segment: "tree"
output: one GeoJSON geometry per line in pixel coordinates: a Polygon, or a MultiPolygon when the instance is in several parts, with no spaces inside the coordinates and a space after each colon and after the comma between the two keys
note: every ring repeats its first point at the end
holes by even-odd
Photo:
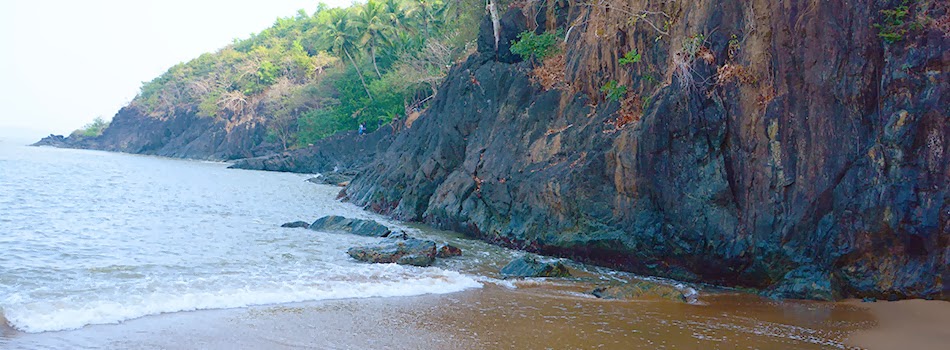
{"type": "Polygon", "coordinates": [[[355,43],[357,36],[354,26],[350,25],[350,16],[347,10],[343,10],[332,13],[328,22],[323,27],[322,34],[323,38],[327,41],[330,52],[338,53],[343,52],[354,67],[360,79],[368,98],[373,99],[364,77],[350,50],[355,48],[355,43]]]}
{"type": "Polygon", "coordinates": [[[355,19],[356,25],[361,33],[359,42],[363,45],[368,45],[374,68],[378,78],[382,78],[377,61],[377,53],[376,49],[379,42],[387,40],[383,33],[387,28],[385,9],[383,5],[375,1],[371,0],[360,8],[355,19]]]}

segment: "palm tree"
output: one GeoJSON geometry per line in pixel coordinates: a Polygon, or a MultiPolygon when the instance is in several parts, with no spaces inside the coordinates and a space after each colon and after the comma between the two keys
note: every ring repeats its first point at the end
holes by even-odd
{"type": "Polygon", "coordinates": [[[383,0],[382,5],[385,17],[388,22],[390,31],[395,31],[400,29],[405,30],[410,30],[408,25],[410,20],[407,13],[408,9],[407,4],[399,0],[383,0]]]}
{"type": "Polygon", "coordinates": [[[342,51],[353,65],[359,77],[367,95],[371,100],[373,99],[365,80],[358,65],[349,50],[355,48],[354,43],[357,38],[356,28],[350,24],[349,12],[344,10],[331,13],[329,22],[324,24],[321,31],[323,37],[327,42],[330,51],[338,54],[342,51]]]}
{"type": "Polygon", "coordinates": [[[384,6],[375,1],[371,0],[361,7],[354,21],[362,34],[360,37],[360,43],[369,47],[372,60],[375,71],[378,77],[381,77],[377,62],[377,46],[382,40],[383,42],[387,39],[383,33],[387,28],[386,14],[384,6]]]}
{"type": "Polygon", "coordinates": [[[424,38],[427,42],[430,36],[430,21],[432,14],[432,9],[434,4],[434,0],[408,0],[409,6],[409,14],[419,20],[423,23],[423,28],[424,38]]]}

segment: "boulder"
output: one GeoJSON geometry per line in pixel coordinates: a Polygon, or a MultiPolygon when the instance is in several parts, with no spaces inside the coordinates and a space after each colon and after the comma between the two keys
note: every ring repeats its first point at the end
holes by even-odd
{"type": "Polygon", "coordinates": [[[832,277],[828,271],[812,265],[806,265],[787,272],[781,281],[764,292],[766,296],[777,299],[786,298],[818,300],[831,301],[836,300],[839,295],[833,288],[832,277]]]}
{"type": "Polygon", "coordinates": [[[570,273],[567,267],[563,265],[560,261],[552,262],[544,262],[532,257],[525,256],[514,260],[501,269],[500,273],[504,277],[569,277],[570,273]]]}
{"type": "Polygon", "coordinates": [[[281,227],[284,228],[305,228],[305,229],[310,227],[310,224],[306,222],[302,221],[293,221],[295,222],[290,222],[282,224],[281,227]]]}
{"type": "Polygon", "coordinates": [[[323,184],[342,187],[349,183],[353,178],[355,174],[342,173],[338,173],[334,172],[334,173],[321,174],[321,175],[311,178],[307,179],[308,182],[319,184],[323,184]]]}
{"type": "Polygon", "coordinates": [[[362,246],[350,248],[347,252],[348,255],[357,260],[366,262],[377,263],[394,263],[403,265],[424,266],[428,266],[432,264],[436,257],[436,244],[431,241],[415,239],[410,238],[405,240],[391,241],[369,246],[362,246]]]}
{"type": "Polygon", "coordinates": [[[386,238],[392,239],[395,240],[405,240],[410,239],[409,235],[403,231],[397,231],[389,234],[386,238]]]}
{"type": "Polygon", "coordinates": [[[371,220],[352,219],[339,216],[326,216],[317,220],[310,225],[309,229],[317,231],[344,233],[349,233],[363,236],[374,237],[387,237],[391,232],[390,228],[371,220]]]}
{"type": "Polygon", "coordinates": [[[697,303],[699,294],[695,289],[682,284],[678,284],[672,285],[646,281],[637,281],[621,284],[616,284],[597,288],[591,292],[595,296],[602,299],[609,299],[628,300],[635,299],[656,298],[693,303],[697,303]]]}
{"type": "Polygon", "coordinates": [[[459,248],[447,243],[443,243],[438,245],[437,250],[437,257],[442,258],[446,258],[451,257],[458,256],[462,255],[462,250],[459,248]]]}

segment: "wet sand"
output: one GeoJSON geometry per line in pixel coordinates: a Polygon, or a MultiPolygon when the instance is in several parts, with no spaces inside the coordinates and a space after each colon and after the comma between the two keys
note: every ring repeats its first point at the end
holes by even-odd
{"type": "Polygon", "coordinates": [[[844,343],[850,333],[873,326],[871,314],[859,305],[793,301],[779,302],[742,294],[726,294],[706,297],[702,306],[662,300],[606,301],[585,296],[578,285],[548,282],[518,282],[516,290],[489,283],[483,288],[454,294],[411,297],[336,300],[297,304],[168,314],[142,318],[115,325],[88,326],[80,330],[34,334],[16,333],[0,337],[0,349],[66,348],[195,349],[581,349],[802,349],[855,348],[844,343]]]}
{"type": "Polygon", "coordinates": [[[870,329],[857,331],[849,337],[848,344],[873,350],[897,349],[901,350],[918,349],[922,350],[931,349],[950,349],[950,302],[936,300],[932,301],[922,300],[905,300],[894,302],[879,301],[874,303],[865,303],[855,300],[851,300],[846,303],[868,309],[877,321],[877,326],[870,329]]]}

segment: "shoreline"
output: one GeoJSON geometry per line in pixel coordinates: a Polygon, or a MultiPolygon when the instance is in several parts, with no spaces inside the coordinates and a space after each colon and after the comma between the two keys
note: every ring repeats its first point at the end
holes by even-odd
{"type": "Polygon", "coordinates": [[[938,300],[931,300],[915,299],[890,302],[882,301],[867,303],[852,299],[842,303],[866,309],[875,319],[876,325],[869,329],[855,331],[849,336],[847,344],[872,350],[939,349],[946,349],[950,341],[950,302],[938,300]]]}
{"type": "Polygon", "coordinates": [[[950,303],[944,301],[908,300],[893,302],[862,303],[858,300],[835,302],[815,302],[792,300],[773,300],[740,293],[705,294],[701,306],[654,299],[626,300],[602,300],[585,295],[586,286],[555,279],[514,281],[515,289],[487,281],[482,288],[453,293],[401,297],[340,299],[223,309],[187,311],[148,316],[110,325],[94,325],[75,330],[27,334],[0,325],[0,346],[6,349],[59,348],[180,348],[183,344],[211,349],[256,348],[285,349],[314,348],[470,349],[483,348],[587,348],[598,346],[610,349],[703,348],[886,349],[942,349],[950,340],[950,303]]]}
{"type": "Polygon", "coordinates": [[[78,330],[32,334],[18,333],[10,337],[0,337],[0,346],[6,349],[59,348],[180,348],[184,346],[214,349],[255,348],[282,349],[319,348],[465,349],[496,348],[588,348],[599,346],[610,349],[701,348],[793,348],[797,349],[854,348],[844,342],[852,332],[872,325],[870,312],[850,304],[788,301],[777,301],[740,294],[707,295],[704,306],[660,300],[637,300],[625,301],[596,299],[582,294],[584,287],[555,280],[516,281],[514,290],[489,282],[482,288],[449,294],[403,297],[331,300],[229,309],[182,312],[143,317],[118,324],[88,326],[78,330]]]}

